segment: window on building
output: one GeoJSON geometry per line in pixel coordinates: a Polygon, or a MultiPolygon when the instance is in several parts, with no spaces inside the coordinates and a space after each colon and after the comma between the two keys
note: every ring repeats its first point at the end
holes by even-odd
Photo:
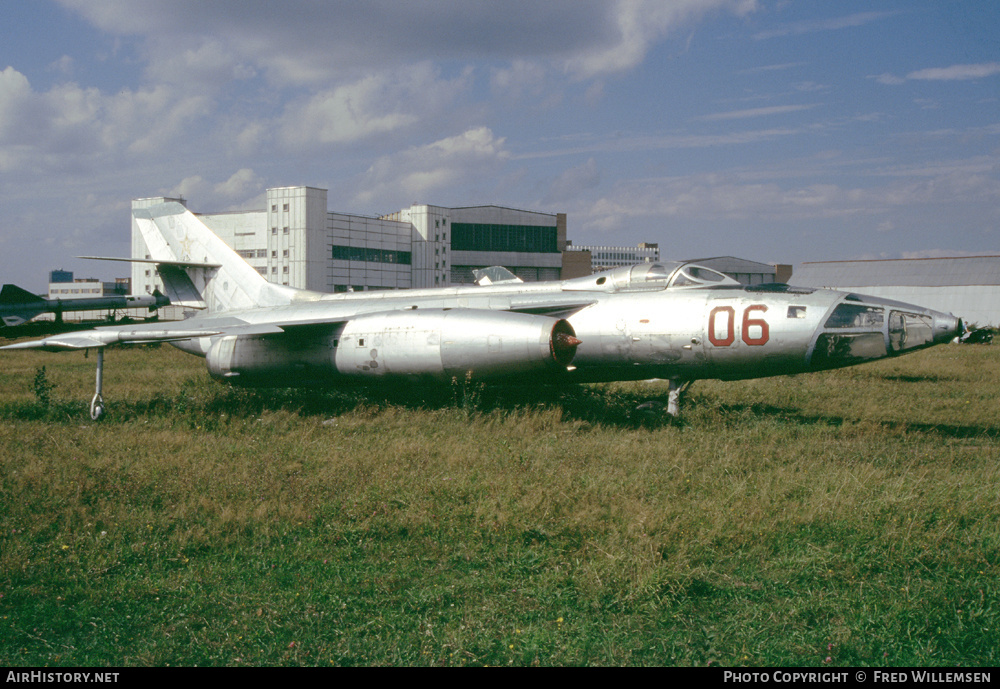
{"type": "Polygon", "coordinates": [[[290,250],[286,249],[284,250],[283,251],[283,257],[287,258],[289,255],[289,251],[290,250]]]}
{"type": "Polygon", "coordinates": [[[288,212],[289,210],[289,204],[285,203],[284,205],[283,203],[283,210],[284,212],[288,212]]]}
{"type": "Polygon", "coordinates": [[[289,228],[290,227],[287,226],[283,227],[283,234],[287,235],[288,233],[289,235],[289,228]]]}
{"type": "Polygon", "coordinates": [[[511,251],[535,253],[557,252],[557,230],[552,226],[504,225],[465,223],[457,223],[453,225],[455,229],[455,238],[452,242],[452,247],[458,250],[485,251],[511,251]]]}

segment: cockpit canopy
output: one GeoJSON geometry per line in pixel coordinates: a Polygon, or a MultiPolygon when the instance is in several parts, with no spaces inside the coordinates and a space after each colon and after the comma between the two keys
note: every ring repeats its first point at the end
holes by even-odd
{"type": "Polygon", "coordinates": [[[671,261],[669,262],[646,263],[622,267],[588,276],[567,280],[563,284],[563,289],[569,291],[586,291],[621,292],[700,288],[726,285],[739,286],[737,281],[715,270],[693,263],[671,261]]]}

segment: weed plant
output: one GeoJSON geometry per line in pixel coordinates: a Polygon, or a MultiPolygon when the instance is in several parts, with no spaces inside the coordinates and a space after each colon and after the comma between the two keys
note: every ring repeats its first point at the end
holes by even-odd
{"type": "Polygon", "coordinates": [[[111,350],[105,370],[106,421],[91,423],[87,411],[94,384],[94,359],[28,351],[4,352],[0,384],[0,664],[41,666],[162,665],[803,665],[824,666],[997,665],[1000,660],[999,538],[1000,347],[950,346],[841,371],[734,383],[698,382],[686,396],[681,423],[636,408],[647,400],[666,402],[665,382],[512,390],[456,385],[424,390],[244,390],[210,382],[202,361],[168,348],[111,350]]]}

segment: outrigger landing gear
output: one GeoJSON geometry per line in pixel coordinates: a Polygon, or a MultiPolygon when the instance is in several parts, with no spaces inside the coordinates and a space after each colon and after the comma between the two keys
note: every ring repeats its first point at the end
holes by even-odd
{"type": "Polygon", "coordinates": [[[105,408],[102,395],[103,375],[104,351],[104,347],[98,347],[97,352],[96,385],[96,391],[90,406],[90,415],[92,420],[98,421],[104,416],[105,408]]]}

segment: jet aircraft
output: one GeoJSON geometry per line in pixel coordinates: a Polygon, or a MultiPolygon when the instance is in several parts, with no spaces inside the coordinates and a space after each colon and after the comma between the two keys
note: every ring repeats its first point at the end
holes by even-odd
{"type": "Polygon", "coordinates": [[[90,412],[95,421],[104,413],[102,382],[104,349],[112,345],[165,342],[206,359],[209,374],[216,379],[251,385],[273,386],[452,381],[600,382],[659,378],[669,380],[668,414],[677,415],[679,394],[692,380],[712,378],[730,380],[825,370],[901,354],[949,341],[962,332],[962,322],[954,316],[913,305],[851,293],[774,284],[747,286],[709,268],[684,261],[643,264],[556,282],[523,283],[502,270],[490,269],[480,285],[393,291],[324,294],[269,283],[181,204],[169,203],[134,212],[136,222],[164,284],[172,303],[203,310],[183,322],[103,327],[10,345],[2,349],[97,350],[96,390],[90,412]]]}
{"type": "Polygon", "coordinates": [[[14,326],[22,324],[43,313],[55,313],[57,322],[61,322],[63,313],[69,311],[115,310],[133,308],[147,308],[151,311],[170,304],[169,300],[161,294],[141,295],[89,297],[70,299],[47,299],[31,293],[13,284],[4,284],[0,293],[0,322],[6,326],[14,326]]]}

